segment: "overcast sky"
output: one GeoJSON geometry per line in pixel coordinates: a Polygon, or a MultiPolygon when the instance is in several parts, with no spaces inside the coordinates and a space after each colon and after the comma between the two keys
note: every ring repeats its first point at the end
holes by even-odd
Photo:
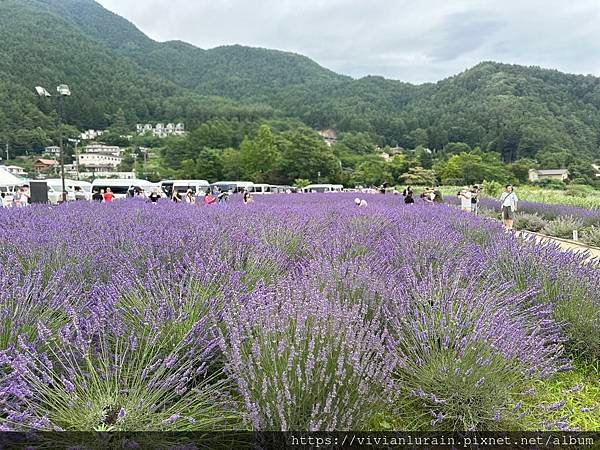
{"type": "Polygon", "coordinates": [[[280,0],[98,0],[102,5],[131,21],[150,37],[158,41],[183,40],[205,49],[222,45],[237,44],[291,51],[308,56],[329,69],[355,77],[371,74],[412,82],[435,81],[460,72],[484,60],[489,60],[554,68],[567,72],[600,75],[600,0],[280,0]]]}

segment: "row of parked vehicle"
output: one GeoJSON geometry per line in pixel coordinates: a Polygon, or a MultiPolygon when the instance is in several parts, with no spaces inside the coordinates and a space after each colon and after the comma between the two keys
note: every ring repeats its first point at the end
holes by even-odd
{"type": "MultiPolygon", "coordinates": [[[[238,181],[221,181],[214,183],[210,183],[206,180],[165,180],[158,183],[154,183],[140,179],[97,179],[92,182],[80,181],[65,179],[65,186],[67,201],[84,200],[91,200],[93,192],[110,188],[116,198],[125,198],[130,191],[149,193],[158,188],[164,196],[171,196],[174,190],[184,196],[190,189],[195,196],[202,196],[209,192],[228,192],[232,194],[247,191],[254,195],[305,193],[317,192],[322,193],[346,191],[342,185],[326,184],[312,184],[303,188],[298,188],[285,185],[276,185],[238,181]]],[[[41,180],[48,185],[48,202],[52,204],[58,204],[62,199],[62,178],[41,180]]],[[[24,186],[28,186],[30,182],[26,181],[19,186],[5,187],[6,191],[10,193],[24,186]]]]}

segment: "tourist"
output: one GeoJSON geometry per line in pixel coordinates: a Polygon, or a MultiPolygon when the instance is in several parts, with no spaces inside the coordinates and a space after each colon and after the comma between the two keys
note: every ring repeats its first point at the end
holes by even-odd
{"type": "Polygon", "coordinates": [[[229,193],[228,191],[224,191],[220,193],[219,193],[217,197],[218,201],[218,204],[226,204],[228,201],[229,193]]]}
{"type": "Polygon", "coordinates": [[[467,188],[462,189],[464,190],[459,191],[457,195],[459,198],[461,202],[461,209],[464,211],[472,211],[472,205],[471,201],[472,199],[472,195],[471,191],[467,188]]]}
{"type": "Polygon", "coordinates": [[[243,195],[243,203],[246,204],[253,202],[253,200],[252,196],[248,190],[249,189],[245,189],[243,195]]]}
{"type": "Polygon", "coordinates": [[[185,199],[186,203],[191,204],[195,204],[196,202],[196,198],[193,194],[193,193],[192,189],[188,189],[186,193],[185,199]]]}
{"type": "MultiPolygon", "coordinates": [[[[406,197],[410,194],[412,198],[413,193],[412,189],[409,185],[407,188],[405,188],[402,194],[405,198],[406,197]]],[[[414,204],[414,201],[413,202],[414,204]]]]}
{"type": "Polygon", "coordinates": [[[134,186],[130,186],[127,191],[127,197],[129,198],[133,198],[135,195],[135,188],[134,186]]]}
{"type": "Polygon", "coordinates": [[[105,203],[109,203],[113,201],[115,197],[110,187],[108,187],[104,193],[103,196],[103,202],[105,203]]]}
{"type": "Polygon", "coordinates": [[[8,207],[6,204],[6,198],[7,196],[5,192],[1,192],[0,195],[0,207],[4,208],[8,207]]]}
{"type": "Polygon", "coordinates": [[[180,203],[182,199],[179,193],[176,189],[172,189],[172,191],[171,200],[176,203],[180,203]]]}
{"type": "Polygon", "coordinates": [[[101,202],[103,201],[104,190],[99,190],[101,191],[95,190],[94,189],[92,196],[92,201],[101,202]]]}
{"type": "Polygon", "coordinates": [[[206,194],[204,197],[204,202],[205,206],[208,206],[213,204],[216,202],[216,198],[214,197],[210,191],[206,193],[206,194]]]}
{"type": "Polygon", "coordinates": [[[358,207],[363,208],[368,206],[367,201],[363,199],[356,198],[355,197],[354,202],[358,207]]]}
{"type": "Polygon", "coordinates": [[[154,205],[156,205],[160,197],[161,197],[157,187],[150,193],[149,198],[150,202],[154,205]]]}
{"type": "Polygon", "coordinates": [[[512,185],[506,185],[505,190],[502,194],[500,198],[502,216],[505,228],[509,230],[513,228],[514,213],[517,209],[518,198],[515,192],[512,185]]]}
{"type": "Polygon", "coordinates": [[[433,190],[429,189],[427,189],[423,191],[423,192],[420,196],[424,203],[429,205],[433,204],[433,196],[434,198],[433,190]]]}
{"type": "Polygon", "coordinates": [[[443,203],[443,196],[441,191],[439,188],[435,188],[433,191],[433,201],[436,203],[443,203]]]}
{"type": "Polygon", "coordinates": [[[409,187],[408,190],[405,190],[403,195],[405,195],[404,202],[406,204],[414,204],[415,202],[414,198],[413,197],[413,192],[409,187]]]}
{"type": "Polygon", "coordinates": [[[480,189],[478,185],[474,185],[470,190],[471,194],[471,212],[478,214],[479,198],[480,193],[480,189]]]}

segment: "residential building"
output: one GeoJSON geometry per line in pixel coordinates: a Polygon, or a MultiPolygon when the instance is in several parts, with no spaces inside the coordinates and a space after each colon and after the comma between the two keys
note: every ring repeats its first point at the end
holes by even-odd
{"type": "Polygon", "coordinates": [[[569,171],[566,169],[544,169],[540,170],[532,169],[529,172],[529,181],[538,181],[544,179],[552,179],[562,181],[568,180],[569,176],[569,171]]]}
{"type": "Polygon", "coordinates": [[[82,153],[111,155],[120,157],[124,150],[117,146],[110,146],[102,144],[91,144],[84,148],[82,153]]]}
{"type": "Polygon", "coordinates": [[[95,130],[91,129],[81,133],[80,138],[83,140],[95,140],[106,132],[105,130],[95,130]]]}
{"type": "Polygon", "coordinates": [[[33,164],[33,170],[39,173],[40,172],[45,171],[51,169],[56,169],[59,165],[58,161],[50,159],[44,159],[43,158],[36,160],[33,164]]]}
{"type": "Polygon", "coordinates": [[[138,134],[143,135],[147,134],[148,135],[152,134],[156,137],[162,138],[173,135],[180,136],[185,134],[185,125],[182,123],[167,123],[166,125],[162,123],[158,123],[154,126],[151,124],[137,124],[136,129],[138,134]]]}
{"type": "Polygon", "coordinates": [[[600,166],[595,164],[592,165],[596,172],[596,177],[600,178],[600,166]]]}
{"type": "Polygon", "coordinates": [[[45,147],[45,154],[52,156],[56,156],[55,157],[60,155],[60,147],[58,146],[48,146],[50,147],[45,147]]]}
{"type": "Polygon", "coordinates": [[[121,179],[137,179],[135,172],[123,172],[105,171],[85,172],[80,172],[79,175],[80,179],[93,179],[100,178],[121,179]]]}
{"type": "Polygon", "coordinates": [[[22,167],[18,166],[10,165],[12,166],[6,166],[6,170],[10,173],[16,176],[26,176],[27,174],[26,172],[22,167]]]}
{"type": "Polygon", "coordinates": [[[77,163],[79,167],[84,167],[93,172],[100,172],[98,171],[109,172],[114,171],[122,162],[123,158],[109,153],[85,153],[77,155],[77,163]]]}

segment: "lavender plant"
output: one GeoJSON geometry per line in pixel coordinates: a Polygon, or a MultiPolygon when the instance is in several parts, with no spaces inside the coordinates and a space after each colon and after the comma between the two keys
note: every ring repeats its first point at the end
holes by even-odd
{"type": "Polygon", "coordinates": [[[222,336],[221,345],[228,362],[227,368],[232,378],[236,380],[239,392],[243,399],[246,421],[256,430],[355,430],[364,428],[371,414],[385,403],[387,389],[390,385],[390,374],[394,366],[394,359],[385,360],[385,336],[377,325],[378,316],[366,324],[361,306],[349,307],[330,301],[320,293],[302,285],[285,285],[276,290],[260,290],[245,298],[234,309],[224,313],[226,329],[222,336]]]}

